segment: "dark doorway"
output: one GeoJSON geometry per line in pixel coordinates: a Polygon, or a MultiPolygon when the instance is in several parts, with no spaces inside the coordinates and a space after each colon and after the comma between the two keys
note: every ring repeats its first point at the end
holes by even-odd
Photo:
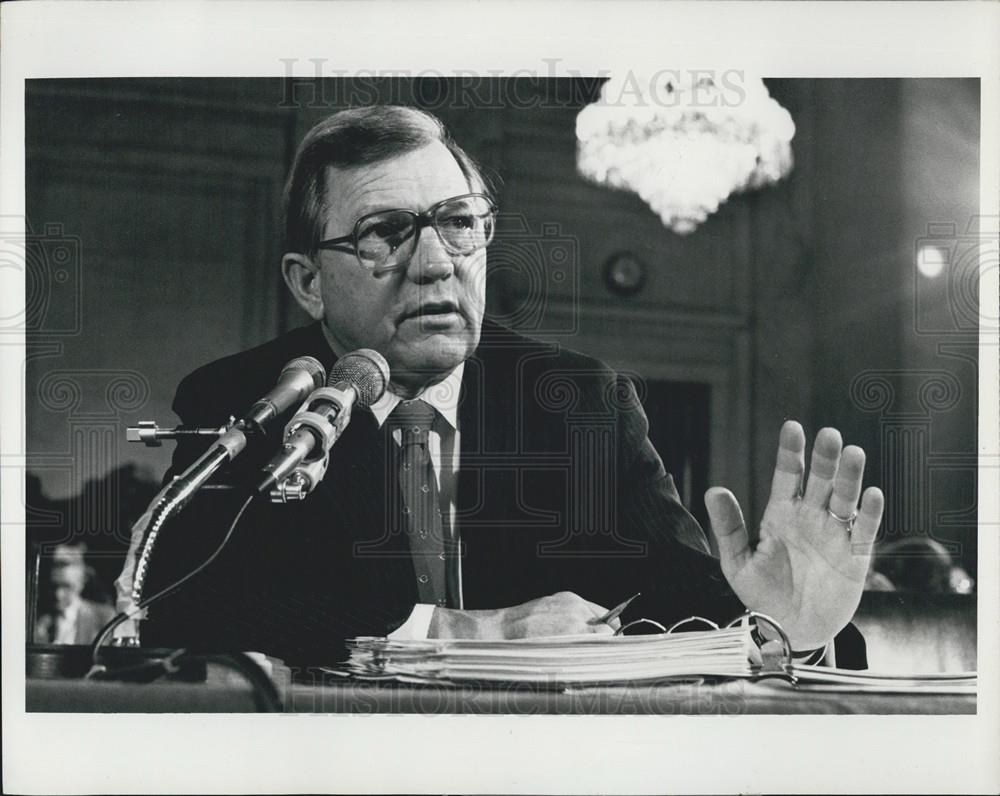
{"type": "Polygon", "coordinates": [[[650,424],[649,437],[664,463],[665,468],[673,477],[683,503],[709,534],[703,496],[709,485],[710,415],[711,386],[707,384],[651,380],[645,380],[644,386],[636,385],[650,424]]]}

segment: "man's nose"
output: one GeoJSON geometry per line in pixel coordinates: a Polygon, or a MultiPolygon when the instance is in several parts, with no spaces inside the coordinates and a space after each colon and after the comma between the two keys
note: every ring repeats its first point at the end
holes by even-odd
{"type": "Polygon", "coordinates": [[[422,283],[449,278],[454,272],[455,266],[453,256],[445,247],[435,229],[429,225],[420,230],[414,253],[408,265],[408,277],[418,283],[422,283]]]}

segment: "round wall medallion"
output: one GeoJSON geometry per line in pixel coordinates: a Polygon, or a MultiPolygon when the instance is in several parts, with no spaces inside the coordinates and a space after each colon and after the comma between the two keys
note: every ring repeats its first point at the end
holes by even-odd
{"type": "Polygon", "coordinates": [[[640,291],[645,284],[647,277],[647,267],[644,262],[630,252],[620,252],[613,255],[606,261],[603,272],[606,285],[609,290],[619,295],[632,295],[640,291]]]}

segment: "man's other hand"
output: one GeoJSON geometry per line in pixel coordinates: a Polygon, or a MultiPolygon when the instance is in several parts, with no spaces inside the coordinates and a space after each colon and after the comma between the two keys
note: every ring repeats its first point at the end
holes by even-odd
{"type": "Polygon", "coordinates": [[[508,608],[489,610],[463,610],[440,608],[435,609],[429,632],[429,638],[511,639],[534,637],[581,634],[613,634],[620,626],[620,620],[614,618],[609,624],[599,620],[608,612],[604,607],[584,599],[573,592],[563,591],[508,608]]]}

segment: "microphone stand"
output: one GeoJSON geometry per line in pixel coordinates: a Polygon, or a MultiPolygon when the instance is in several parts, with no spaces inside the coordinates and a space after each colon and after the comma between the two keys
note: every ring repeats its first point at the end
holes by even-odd
{"type": "Polygon", "coordinates": [[[227,431],[200,457],[158,495],[148,514],[149,518],[145,533],[145,539],[136,566],[132,588],[132,600],[137,605],[141,602],[150,559],[159,534],[170,518],[181,511],[194,495],[225,462],[234,457],[246,447],[248,426],[238,423],[227,431]]]}
{"type": "MultiPolygon", "coordinates": [[[[310,386],[316,388],[323,384],[326,376],[324,368],[318,360],[308,356],[295,358],[284,367],[275,387],[252,405],[248,413],[240,420],[218,430],[218,437],[208,450],[158,494],[132,529],[132,541],[122,573],[117,581],[119,617],[105,628],[95,646],[95,652],[106,634],[125,621],[141,617],[143,594],[150,559],[158,537],[166,523],[183,508],[221,466],[238,455],[248,445],[248,436],[266,436],[265,427],[287,409],[299,402],[310,386]],[[131,606],[121,595],[124,590],[122,580],[131,577],[131,606]],[[140,548],[133,571],[129,571],[133,554],[140,548]]],[[[128,428],[127,439],[158,447],[161,438],[177,438],[181,436],[212,434],[210,430],[183,426],[172,429],[159,429],[155,422],[144,421],[136,428],[128,428]]],[[[139,633],[132,622],[132,633],[120,633],[117,639],[137,646],[139,633]]]]}

